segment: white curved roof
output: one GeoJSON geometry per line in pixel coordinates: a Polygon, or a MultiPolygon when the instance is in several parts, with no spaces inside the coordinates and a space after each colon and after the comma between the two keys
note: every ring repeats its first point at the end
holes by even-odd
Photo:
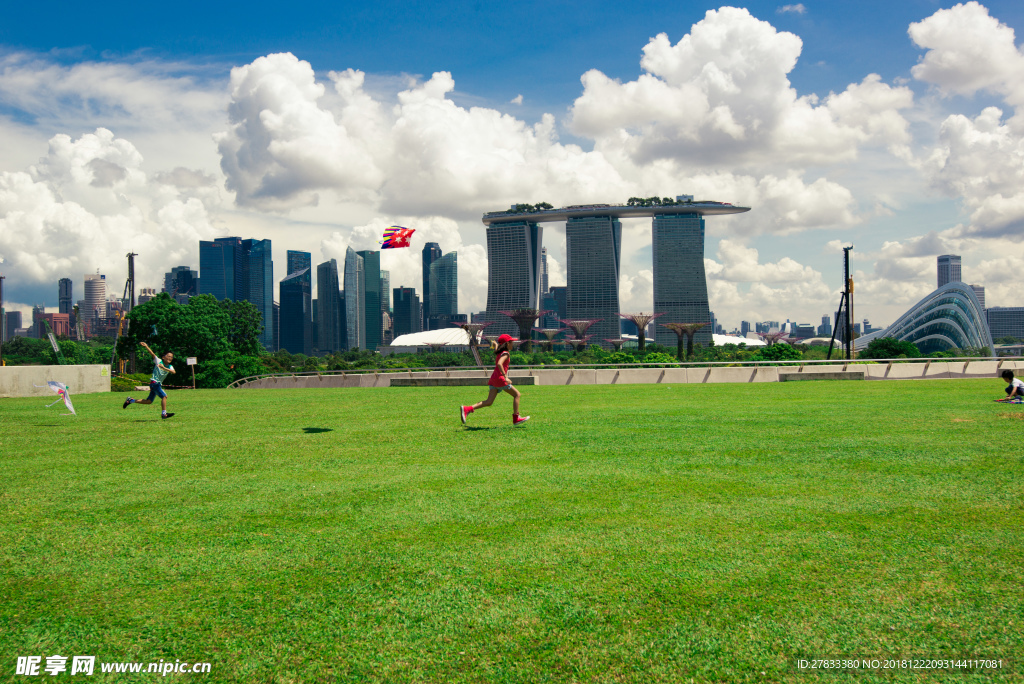
{"type": "Polygon", "coordinates": [[[713,334],[712,336],[715,346],[721,346],[727,344],[736,344],[734,345],[744,344],[748,347],[755,347],[766,346],[766,343],[761,340],[735,336],[713,334]]]}
{"type": "Polygon", "coordinates": [[[428,346],[433,344],[465,346],[469,344],[469,336],[462,328],[453,327],[406,334],[398,337],[390,345],[394,347],[401,346],[428,346]]]}

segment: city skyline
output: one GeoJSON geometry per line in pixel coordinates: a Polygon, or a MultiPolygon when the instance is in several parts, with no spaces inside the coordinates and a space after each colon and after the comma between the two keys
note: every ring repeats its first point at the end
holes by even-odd
{"type": "MultiPolygon", "coordinates": [[[[380,267],[407,284],[424,281],[420,252],[428,241],[459,253],[459,303],[466,313],[483,310],[488,275],[482,213],[518,202],[573,204],[685,192],[753,207],[754,212],[709,224],[704,255],[710,306],[728,327],[752,318],[816,320],[839,299],[841,246],[851,245],[859,315],[891,322],[935,287],[934,258],[959,253],[971,283],[984,287],[987,306],[1018,307],[1012,275],[1024,267],[1018,149],[1024,136],[1013,124],[1024,57],[1015,31],[1024,28],[1024,7],[1008,1],[958,4],[911,1],[895,7],[871,1],[853,6],[751,2],[740,8],[655,3],[643,14],[610,3],[596,5],[600,26],[562,6],[464,7],[470,23],[440,16],[426,28],[395,19],[387,2],[349,22],[345,3],[321,9],[323,36],[309,37],[299,12],[256,34],[197,23],[188,34],[206,36],[202,50],[183,49],[167,23],[121,18],[118,31],[73,7],[47,31],[32,30],[44,16],[35,6],[6,7],[0,42],[7,64],[0,86],[6,107],[0,114],[0,255],[7,307],[29,314],[35,302],[56,308],[53,282],[99,269],[114,284],[125,281],[123,253],[137,252],[137,286],[160,288],[161,276],[173,266],[199,264],[196,242],[230,234],[273,240],[273,258],[283,265],[286,249],[309,251],[318,263],[375,248],[384,227],[399,224],[417,229],[410,249],[382,251],[380,267]],[[530,54],[474,59],[478,46],[527,17],[538,36],[559,35],[530,54]],[[409,32],[394,51],[367,48],[403,30],[409,32]]],[[[623,220],[619,297],[624,311],[653,307],[652,243],[645,221],[623,220]]],[[[557,226],[545,233],[549,283],[566,284],[565,233],[557,226]]]]}

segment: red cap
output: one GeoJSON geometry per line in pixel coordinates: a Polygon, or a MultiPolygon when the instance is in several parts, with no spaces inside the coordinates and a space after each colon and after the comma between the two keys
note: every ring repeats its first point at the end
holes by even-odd
{"type": "Polygon", "coordinates": [[[509,342],[513,342],[518,341],[518,338],[514,338],[507,334],[503,334],[497,338],[497,344],[501,345],[509,342]]]}

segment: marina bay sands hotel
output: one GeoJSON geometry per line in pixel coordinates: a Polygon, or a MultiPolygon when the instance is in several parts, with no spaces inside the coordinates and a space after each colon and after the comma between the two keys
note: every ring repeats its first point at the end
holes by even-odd
{"type": "MultiPolygon", "coordinates": [[[[522,204],[505,211],[485,213],[482,220],[486,227],[489,272],[486,320],[493,322],[488,334],[517,333],[519,328],[500,311],[522,308],[541,308],[541,274],[542,222],[565,221],[567,282],[566,312],[569,319],[602,319],[590,329],[594,343],[608,346],[604,339],[619,339],[619,285],[621,254],[622,218],[652,217],[652,237],[655,313],[664,313],[657,322],[711,322],[704,263],[705,216],[749,212],[749,208],[718,202],[693,200],[692,196],[682,195],[673,202],[649,205],[583,205],[539,210],[522,204]],[[524,206],[530,207],[525,211],[516,211],[524,206]]],[[[656,326],[655,342],[674,348],[677,336],[670,330],[656,326]]],[[[694,340],[707,346],[712,333],[709,326],[698,332],[694,340]]]]}

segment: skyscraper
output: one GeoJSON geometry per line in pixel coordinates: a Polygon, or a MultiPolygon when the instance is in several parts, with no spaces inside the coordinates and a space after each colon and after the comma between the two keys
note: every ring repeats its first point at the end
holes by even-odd
{"type": "Polygon", "coordinates": [[[344,279],[346,322],[346,343],[349,348],[366,349],[365,336],[365,320],[363,314],[363,303],[365,287],[364,268],[363,258],[350,247],[346,251],[344,279]]]}
{"type": "Polygon", "coordinates": [[[386,313],[390,313],[391,309],[391,296],[390,275],[390,271],[385,270],[381,270],[381,274],[382,312],[386,313]]]}
{"type": "Polygon", "coordinates": [[[274,284],[271,240],[242,239],[242,247],[246,260],[244,291],[236,294],[239,299],[249,301],[261,314],[262,330],[260,336],[260,342],[266,350],[273,348],[273,331],[272,327],[273,311],[273,282],[274,284]]]}
{"type": "Polygon", "coordinates": [[[540,301],[540,287],[541,263],[540,256],[543,228],[535,222],[519,219],[493,221],[486,227],[488,262],[489,266],[487,302],[486,307],[488,322],[494,322],[488,329],[488,335],[512,334],[518,336],[518,326],[500,311],[522,308],[537,308],[540,301]]]}
{"type": "Polygon", "coordinates": [[[200,293],[199,284],[199,272],[191,269],[189,266],[178,266],[172,268],[170,272],[165,274],[163,291],[173,296],[171,297],[185,296],[190,297],[200,293]]]}
{"type": "Polygon", "coordinates": [[[302,251],[288,250],[286,255],[287,267],[287,271],[286,275],[290,275],[295,272],[312,268],[311,257],[311,253],[302,251]]]}
{"type": "MultiPolygon", "coordinates": [[[[654,307],[655,312],[666,314],[658,319],[658,323],[710,323],[710,313],[704,264],[704,248],[705,226],[704,217],[698,213],[656,214],[653,219],[652,232],[654,307]]],[[[659,325],[655,330],[655,343],[672,347],[678,342],[674,332],[659,325]]],[[[705,326],[695,334],[693,342],[708,346],[712,339],[711,326],[705,326]]]]}
{"type": "Polygon", "coordinates": [[[984,310],[986,306],[985,301],[985,287],[980,285],[971,284],[970,287],[975,293],[978,299],[982,309],[984,310]]]}
{"type": "Polygon", "coordinates": [[[431,315],[430,304],[430,286],[429,277],[431,264],[442,256],[442,252],[437,242],[427,242],[422,251],[422,307],[423,311],[422,330],[429,330],[429,319],[431,315]]]}
{"type": "Polygon", "coordinates": [[[279,284],[279,337],[280,347],[294,354],[303,354],[310,355],[312,351],[312,331],[311,286],[310,270],[305,268],[288,275],[279,284]]]}
{"type": "Polygon", "coordinates": [[[541,293],[542,295],[548,292],[549,288],[548,254],[546,247],[542,247],[541,252],[542,269],[541,280],[541,293]]]}
{"type": "Polygon", "coordinates": [[[58,312],[62,314],[69,314],[73,313],[73,295],[72,297],[73,284],[71,278],[61,278],[58,283],[58,287],[59,303],[58,312]]]}
{"type": "Polygon", "coordinates": [[[381,345],[383,337],[383,322],[381,302],[380,251],[365,250],[357,252],[363,259],[364,282],[363,313],[365,320],[365,348],[372,351],[381,345]]]}
{"type": "Polygon", "coordinates": [[[87,338],[97,335],[98,320],[106,317],[106,286],[105,275],[98,274],[88,274],[84,275],[85,306],[84,310],[80,309],[80,313],[83,319],[84,331],[87,338]]]}
{"type": "Polygon", "coordinates": [[[419,332],[421,328],[419,317],[421,309],[419,298],[416,294],[414,288],[399,287],[393,289],[393,301],[394,313],[392,321],[395,339],[404,334],[419,332]]]}
{"type": "Polygon", "coordinates": [[[938,287],[942,287],[948,283],[962,280],[961,269],[961,256],[957,255],[942,255],[937,258],[937,279],[938,287]]]}
{"type": "Polygon", "coordinates": [[[601,319],[587,331],[596,339],[593,343],[608,347],[612,346],[604,339],[616,339],[620,337],[618,288],[620,268],[621,240],[621,222],[613,216],[569,217],[566,224],[567,319],[601,319]]]}
{"type": "Polygon", "coordinates": [[[430,301],[430,312],[428,330],[447,328],[458,312],[458,285],[457,252],[452,251],[435,260],[429,267],[430,301]]]}
{"type": "Polygon", "coordinates": [[[200,241],[200,276],[202,280],[202,290],[204,294],[210,294],[219,300],[227,299],[236,300],[236,289],[242,289],[245,269],[245,256],[242,250],[241,237],[225,237],[209,241],[200,241]]]}
{"type": "Polygon", "coordinates": [[[316,312],[318,325],[317,338],[318,348],[322,351],[343,351],[341,330],[342,326],[341,314],[342,310],[340,294],[338,265],[334,258],[317,266],[317,308],[316,312]]]}

